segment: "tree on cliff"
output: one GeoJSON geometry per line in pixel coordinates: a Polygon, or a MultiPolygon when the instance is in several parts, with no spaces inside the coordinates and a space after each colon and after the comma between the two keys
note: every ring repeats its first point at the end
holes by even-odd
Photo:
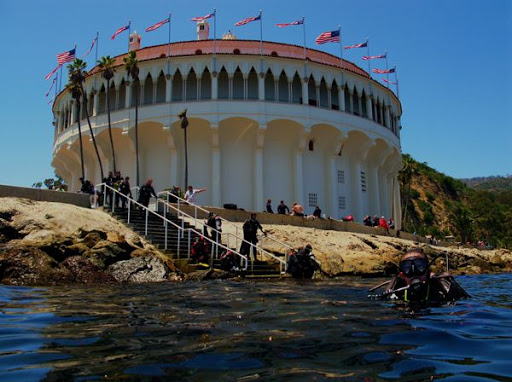
{"type": "Polygon", "coordinates": [[[106,101],[108,121],[108,128],[112,154],[112,159],[113,169],[115,173],[117,171],[115,157],[114,143],[113,141],[111,125],[111,117],[110,94],[110,81],[113,77],[115,72],[114,63],[115,65],[115,58],[111,58],[110,56],[103,56],[98,62],[98,68],[102,70],[102,76],[106,81],[106,101]]]}
{"type": "MultiPolygon", "coordinates": [[[[82,98],[83,102],[83,106],[87,121],[91,137],[98,161],[101,175],[101,180],[104,180],[104,175],[103,168],[94,133],[91,125],[90,118],[87,106],[87,97],[83,87],[83,83],[87,74],[85,70],[86,64],[83,60],[76,58],[72,63],[68,65],[68,77],[69,83],[71,87],[74,91],[78,92],[77,97],[82,98]]],[[[80,121],[80,115],[79,113],[77,120],[80,121]]],[[[78,100],[78,104],[80,104],[78,100]]]]}
{"type": "Polygon", "coordinates": [[[139,81],[139,71],[138,62],[135,51],[130,51],[123,59],[125,66],[126,70],[131,77],[133,81],[132,89],[134,89],[135,99],[135,140],[136,162],[136,184],[140,186],[139,163],[139,155],[138,132],[138,115],[139,93],[140,86],[139,81]]]}

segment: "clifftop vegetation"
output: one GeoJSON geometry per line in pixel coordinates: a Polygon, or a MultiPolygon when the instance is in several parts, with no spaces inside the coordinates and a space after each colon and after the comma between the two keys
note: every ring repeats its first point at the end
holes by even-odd
{"type": "Polygon", "coordinates": [[[469,182],[455,179],[439,172],[425,164],[417,162],[409,154],[403,154],[403,167],[399,175],[402,203],[403,229],[410,232],[416,232],[422,235],[432,235],[439,239],[448,236],[454,236],[458,241],[474,243],[481,241],[496,247],[512,248],[512,178],[495,177],[482,181],[469,182]],[[474,189],[466,184],[476,185],[474,189]]]}

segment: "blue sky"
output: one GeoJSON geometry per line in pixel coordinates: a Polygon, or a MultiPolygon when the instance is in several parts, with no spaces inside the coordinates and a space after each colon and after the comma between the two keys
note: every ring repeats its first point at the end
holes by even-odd
{"type": "MultiPolygon", "coordinates": [[[[26,186],[53,175],[51,160],[53,139],[52,114],[45,95],[52,82],[43,79],[56,65],[56,54],[78,46],[77,55],[84,55],[97,31],[100,33],[99,56],[125,53],[127,42],[126,32],[113,41],[109,38],[115,30],[132,20],[132,27],[142,33],[142,45],[147,46],[168,42],[166,27],[150,33],[142,32],[146,27],[163,19],[172,11],[172,41],[195,40],[195,23],[189,21],[191,17],[204,15],[217,8],[217,36],[231,29],[241,39],[259,39],[259,23],[252,23],[242,27],[233,27],[235,22],[263,11],[263,39],[267,40],[302,45],[303,36],[301,27],[276,28],[274,23],[294,21],[306,16],[307,45],[339,56],[339,44],[315,45],[314,40],[321,32],[335,29],[341,24],[344,45],[352,45],[370,38],[371,54],[381,54],[387,49],[390,67],[396,65],[400,83],[400,96],[403,106],[402,151],[446,174],[457,178],[512,174],[512,71],[512,0],[386,0],[325,0],[321,2],[294,0],[244,2],[232,0],[202,1],[99,1],[75,2],[56,0],[49,2],[0,0],[0,41],[3,51],[0,68],[3,75],[0,96],[0,184],[26,186]]],[[[344,57],[365,69],[367,65],[360,57],[366,54],[366,48],[344,51],[344,57]]],[[[93,54],[88,57],[89,69],[93,64],[93,54]]]]}

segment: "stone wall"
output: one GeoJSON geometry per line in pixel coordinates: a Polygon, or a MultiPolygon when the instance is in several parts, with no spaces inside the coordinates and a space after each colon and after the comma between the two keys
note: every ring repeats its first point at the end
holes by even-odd
{"type": "Polygon", "coordinates": [[[0,185],[0,197],[11,197],[24,198],[38,201],[53,202],[64,203],[86,208],[90,208],[89,194],[83,194],[67,192],[48,190],[12,186],[0,185]]]}

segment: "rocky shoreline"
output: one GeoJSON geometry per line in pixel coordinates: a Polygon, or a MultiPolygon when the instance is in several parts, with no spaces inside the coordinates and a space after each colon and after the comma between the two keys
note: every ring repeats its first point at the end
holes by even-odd
{"type": "MultiPolygon", "coordinates": [[[[42,202],[16,198],[0,198],[0,283],[11,285],[56,285],[79,284],[168,282],[214,278],[226,278],[231,276],[223,272],[205,271],[185,274],[176,267],[173,261],[122,224],[103,212],[60,203],[42,202]]],[[[418,245],[412,242],[390,237],[321,230],[301,227],[272,225],[264,228],[277,238],[294,246],[311,243],[317,258],[322,264],[324,271],[334,275],[387,276],[394,273],[400,252],[409,247],[418,245]]],[[[506,250],[481,251],[470,249],[444,248],[448,253],[452,273],[471,274],[512,271],[512,254],[506,250]]],[[[282,249],[273,247],[271,242],[262,242],[263,246],[270,251],[278,251],[282,249]]],[[[442,249],[423,245],[428,253],[439,253],[442,249]]],[[[445,265],[445,256],[441,256],[435,265],[441,270],[445,265]]]]}

